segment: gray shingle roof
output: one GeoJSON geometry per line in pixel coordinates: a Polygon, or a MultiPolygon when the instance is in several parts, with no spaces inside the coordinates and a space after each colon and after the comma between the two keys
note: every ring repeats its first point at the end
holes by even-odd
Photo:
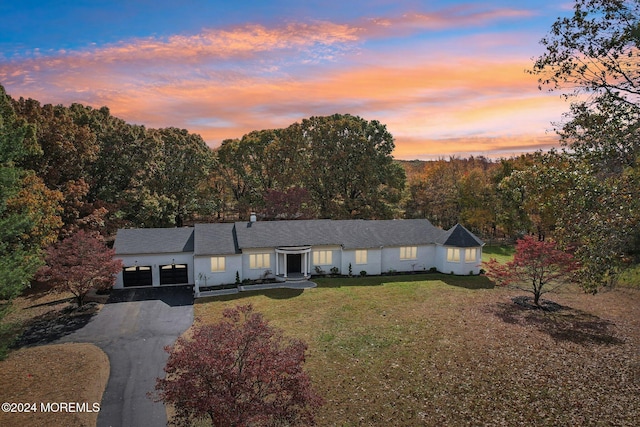
{"type": "Polygon", "coordinates": [[[168,253],[193,252],[194,248],[194,229],[190,227],[182,228],[161,228],[119,229],[116,236],[114,247],[116,255],[139,254],[168,253]]]}
{"type": "Polygon", "coordinates": [[[234,254],[239,253],[235,236],[234,223],[212,223],[208,224],[195,224],[195,240],[194,255],[213,255],[234,254]]]}
{"type": "Polygon", "coordinates": [[[252,223],[240,222],[235,223],[238,245],[239,249],[290,246],[319,245],[342,245],[345,249],[362,248],[371,248],[383,246],[395,246],[415,244],[432,244],[439,237],[442,231],[431,224],[428,220],[420,219],[413,220],[306,220],[284,221],[260,221],[252,223]]]}
{"type": "Polygon", "coordinates": [[[219,255],[240,253],[243,249],[299,246],[340,245],[346,249],[387,247],[432,244],[436,243],[447,246],[468,247],[482,246],[483,242],[465,228],[458,224],[446,232],[433,226],[427,219],[412,219],[408,220],[312,220],[270,221],[200,224],[190,228],[119,229],[117,234],[114,247],[117,255],[192,252],[196,255],[219,255]]]}
{"type": "Polygon", "coordinates": [[[447,246],[464,247],[476,247],[484,245],[482,241],[460,224],[457,224],[449,230],[443,233],[437,241],[437,243],[447,246]]]}

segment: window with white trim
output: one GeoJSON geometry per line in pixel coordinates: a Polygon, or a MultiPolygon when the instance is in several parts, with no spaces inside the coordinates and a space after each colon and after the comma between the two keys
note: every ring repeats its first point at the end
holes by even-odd
{"type": "Polygon", "coordinates": [[[406,247],[400,247],[400,259],[403,260],[410,260],[417,259],[417,247],[415,246],[410,246],[406,247]]]}
{"type": "Polygon", "coordinates": [[[367,264],[367,250],[356,250],[355,255],[356,261],[355,259],[356,264],[367,264]]]}
{"type": "Polygon", "coordinates": [[[469,248],[465,249],[465,262],[469,263],[470,262],[475,262],[477,257],[477,248],[469,248]]]}
{"type": "Polygon", "coordinates": [[[456,248],[447,248],[447,261],[450,262],[460,262],[460,249],[456,248]]]}
{"type": "Polygon", "coordinates": [[[332,254],[333,252],[329,250],[319,250],[313,252],[313,264],[316,265],[331,265],[332,263],[332,254]]]}
{"type": "Polygon", "coordinates": [[[211,257],[210,261],[211,265],[211,272],[224,272],[225,270],[225,257],[211,257]]]}
{"type": "Polygon", "coordinates": [[[250,269],[270,268],[270,253],[262,253],[260,254],[250,254],[250,269]]]}

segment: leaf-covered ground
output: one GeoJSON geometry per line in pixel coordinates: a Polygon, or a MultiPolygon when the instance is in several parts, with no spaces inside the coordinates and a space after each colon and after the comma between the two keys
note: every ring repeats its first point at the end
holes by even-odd
{"type": "Polygon", "coordinates": [[[74,427],[95,426],[98,415],[94,403],[100,404],[109,376],[109,363],[107,355],[96,346],[84,343],[68,343],[25,348],[12,352],[6,360],[0,362],[0,401],[14,403],[23,405],[20,411],[15,407],[16,412],[0,411],[0,426],[7,427],[44,426],[63,426],[74,427]],[[69,403],[80,406],[80,410],[58,410],[58,404],[69,403]]]}
{"type": "Polygon", "coordinates": [[[482,277],[464,278],[440,275],[318,280],[320,287],[303,291],[270,291],[197,301],[195,315],[207,322],[217,321],[225,307],[251,303],[286,334],[305,340],[309,345],[306,367],[325,402],[317,417],[318,424],[325,426],[377,426],[381,425],[428,426],[530,425],[635,426],[640,418],[640,291],[623,289],[588,296],[572,288],[543,296],[555,302],[554,311],[527,310],[518,292],[501,289],[488,289],[482,277]]]}
{"type": "Polygon", "coordinates": [[[0,330],[4,330],[0,344],[29,345],[37,346],[12,350],[6,360],[0,361],[0,402],[35,403],[37,411],[17,413],[0,412],[0,426],[91,426],[96,424],[98,412],[42,412],[40,404],[67,402],[78,402],[100,403],[109,377],[110,367],[107,355],[96,346],[82,343],[43,345],[82,326],[95,309],[76,311],[69,294],[47,293],[40,289],[27,292],[14,300],[11,311],[0,323],[0,330]],[[43,335],[28,333],[14,343],[13,338],[22,331],[40,331],[43,335]]]}

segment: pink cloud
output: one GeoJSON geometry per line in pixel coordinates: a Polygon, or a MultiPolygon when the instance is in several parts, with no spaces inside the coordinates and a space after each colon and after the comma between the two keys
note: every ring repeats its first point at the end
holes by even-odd
{"type": "Polygon", "coordinates": [[[370,19],[361,24],[363,29],[369,35],[388,35],[395,32],[434,30],[440,30],[450,28],[462,28],[483,25],[492,21],[508,19],[518,19],[535,15],[530,10],[509,8],[485,10],[470,4],[440,10],[436,12],[424,13],[414,12],[395,17],[377,18],[370,19]]]}
{"type": "Polygon", "coordinates": [[[495,159],[509,157],[541,150],[548,150],[559,145],[557,136],[549,134],[532,135],[528,134],[494,137],[465,137],[441,139],[398,138],[396,142],[395,158],[405,160],[421,159],[426,160],[434,160],[451,156],[463,157],[476,156],[482,156],[495,159]]]}

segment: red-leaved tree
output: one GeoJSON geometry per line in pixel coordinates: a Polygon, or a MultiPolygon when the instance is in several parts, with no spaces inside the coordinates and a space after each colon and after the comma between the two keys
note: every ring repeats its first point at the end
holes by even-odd
{"type": "Polygon", "coordinates": [[[551,241],[540,241],[530,236],[526,236],[517,241],[513,260],[504,264],[498,263],[496,259],[492,259],[488,262],[484,262],[483,266],[486,270],[486,275],[498,285],[511,287],[532,293],[535,305],[540,307],[540,296],[549,291],[572,280],[574,272],[579,268],[572,254],[557,249],[555,242],[551,241]]]}
{"type": "Polygon", "coordinates": [[[51,283],[54,289],[71,292],[75,296],[78,306],[82,306],[87,293],[92,289],[107,289],[115,283],[115,276],[122,268],[122,261],[113,258],[115,251],[106,246],[101,236],[97,234],[90,234],[80,229],[74,234],[47,248],[45,260],[47,264],[38,271],[38,279],[51,283]]]}
{"type": "Polygon", "coordinates": [[[175,412],[173,423],[179,426],[191,425],[195,420],[209,419],[215,427],[279,425],[314,425],[314,411],[323,401],[313,390],[308,376],[302,367],[305,359],[306,344],[296,339],[285,339],[280,331],[271,327],[261,314],[254,312],[251,304],[223,311],[224,320],[217,324],[200,325],[194,328],[192,338],[179,337],[174,345],[166,348],[170,355],[165,370],[167,378],[156,380],[157,400],[173,405],[175,412]]]}

